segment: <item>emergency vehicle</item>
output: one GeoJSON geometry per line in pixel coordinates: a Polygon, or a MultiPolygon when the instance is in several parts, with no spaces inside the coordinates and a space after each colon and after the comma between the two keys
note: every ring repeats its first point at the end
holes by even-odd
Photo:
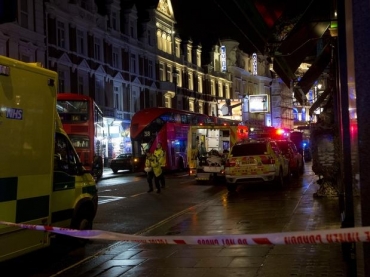
{"type": "Polygon", "coordinates": [[[219,180],[224,178],[224,164],[228,154],[233,145],[238,141],[248,138],[248,127],[243,125],[231,125],[223,124],[206,123],[195,126],[190,126],[188,134],[188,154],[187,152],[189,171],[189,175],[194,177],[197,182],[213,180],[214,181],[219,180]],[[199,149],[202,142],[205,149],[206,154],[202,156],[199,149]]]}
{"type": "MultiPolygon", "coordinates": [[[[56,72],[42,68],[40,64],[34,63],[26,63],[5,57],[0,55],[0,169],[0,220],[15,223],[56,226],[78,229],[90,229],[97,210],[97,189],[93,176],[83,168],[78,156],[63,128],[56,109],[58,77],[56,72]]],[[[0,262],[49,246],[51,233],[0,225],[0,262]]]]}

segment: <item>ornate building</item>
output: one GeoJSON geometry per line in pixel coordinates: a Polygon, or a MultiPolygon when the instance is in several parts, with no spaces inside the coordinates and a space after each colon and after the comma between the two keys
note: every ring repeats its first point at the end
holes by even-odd
{"type": "Polygon", "coordinates": [[[114,154],[130,151],[129,124],[134,113],[147,107],[160,106],[187,110],[210,115],[221,116],[240,120],[251,126],[272,125],[278,127],[291,127],[290,122],[282,121],[284,114],[278,90],[283,90],[281,84],[276,85],[270,73],[267,58],[260,55],[248,55],[239,50],[237,41],[226,40],[213,47],[210,52],[210,63],[206,64],[202,60],[202,51],[210,51],[195,43],[190,39],[182,40],[175,30],[176,21],[170,0],[160,0],[156,7],[146,6],[140,1],[131,1],[109,0],[104,1],[84,0],[25,0],[19,1],[17,21],[0,25],[0,54],[28,62],[40,62],[46,67],[59,73],[59,93],[70,92],[92,96],[103,111],[104,115],[104,133],[102,142],[114,144],[114,154]],[[248,109],[252,95],[267,95],[262,106],[267,108],[263,111],[253,112],[248,109]]]}

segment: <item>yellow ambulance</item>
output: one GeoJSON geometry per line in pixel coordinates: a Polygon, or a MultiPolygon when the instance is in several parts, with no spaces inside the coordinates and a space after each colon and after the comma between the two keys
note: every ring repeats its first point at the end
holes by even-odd
{"type": "MultiPolygon", "coordinates": [[[[0,221],[40,225],[46,225],[79,229],[90,229],[97,210],[97,189],[93,177],[83,168],[78,156],[69,139],[64,131],[56,110],[56,101],[58,81],[57,73],[43,68],[38,63],[26,63],[5,57],[0,55],[0,221]]],[[[0,261],[7,260],[33,251],[48,246],[50,242],[50,233],[0,225],[0,261]]]]}

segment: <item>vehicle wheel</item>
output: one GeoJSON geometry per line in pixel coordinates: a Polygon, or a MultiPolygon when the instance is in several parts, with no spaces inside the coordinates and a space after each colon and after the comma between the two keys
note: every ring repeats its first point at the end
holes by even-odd
{"type": "Polygon", "coordinates": [[[280,167],[279,175],[275,177],[275,181],[274,182],[277,187],[281,189],[282,188],[284,187],[284,178],[282,169],[280,167]]]}
{"type": "MultiPolygon", "coordinates": [[[[88,202],[81,205],[81,206],[72,220],[71,224],[71,228],[73,229],[82,230],[92,230],[93,222],[93,213],[94,215],[92,204],[90,206],[88,202]]],[[[79,243],[77,244],[84,245],[90,241],[89,239],[76,238],[72,238],[79,243]]]]}
{"type": "Polygon", "coordinates": [[[237,187],[237,185],[236,184],[228,183],[227,184],[227,188],[229,192],[235,192],[237,187]]]}
{"type": "Polygon", "coordinates": [[[117,169],[112,169],[113,173],[115,174],[119,171],[117,169]]]}

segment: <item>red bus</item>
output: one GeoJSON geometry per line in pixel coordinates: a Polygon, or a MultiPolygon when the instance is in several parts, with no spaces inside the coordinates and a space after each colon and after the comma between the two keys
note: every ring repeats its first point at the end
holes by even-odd
{"type": "Polygon", "coordinates": [[[57,109],[64,128],[75,148],[84,167],[92,172],[93,176],[97,179],[101,178],[103,171],[103,157],[104,150],[101,142],[103,135],[103,113],[92,98],[88,96],[71,93],[59,93],[57,96],[57,109]]]}
{"type": "Polygon", "coordinates": [[[132,145],[132,151],[133,157],[139,164],[138,169],[143,171],[145,159],[145,150],[149,149],[153,153],[158,142],[161,142],[163,150],[166,152],[166,165],[164,169],[167,171],[178,170],[182,170],[188,167],[187,162],[187,138],[190,125],[198,125],[202,123],[212,123],[239,124],[239,121],[220,119],[219,118],[187,111],[161,107],[143,109],[135,113],[131,120],[130,133],[132,145]]]}

